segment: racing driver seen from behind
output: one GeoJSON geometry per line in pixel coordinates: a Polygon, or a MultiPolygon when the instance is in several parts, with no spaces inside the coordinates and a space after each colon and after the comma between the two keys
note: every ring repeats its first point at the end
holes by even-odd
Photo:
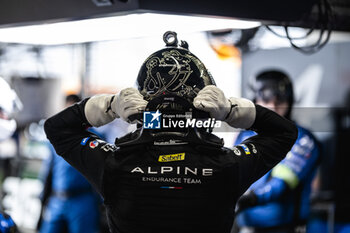
{"type": "Polygon", "coordinates": [[[223,92],[217,87],[204,65],[188,48],[188,44],[183,40],[179,46],[175,32],[168,32],[163,36],[167,46],[149,56],[141,67],[137,80],[138,89],[127,88],[114,95],[99,95],[88,98],[64,110],[48,119],[45,124],[45,130],[48,138],[55,148],[56,152],[84,175],[104,199],[110,231],[115,233],[229,233],[233,224],[236,201],[252,183],[262,176],[283,159],[294,143],[298,132],[292,122],[267,109],[242,98],[226,98],[223,92]],[[142,114],[153,113],[152,121],[160,120],[162,116],[190,112],[193,118],[207,119],[212,118],[226,122],[234,128],[252,129],[257,132],[256,136],[250,138],[232,149],[225,148],[221,139],[212,134],[210,127],[164,128],[160,127],[147,127],[139,123],[136,131],[116,140],[115,145],[109,144],[85,129],[91,126],[97,127],[106,124],[119,117],[129,122],[140,122],[142,114]]]}

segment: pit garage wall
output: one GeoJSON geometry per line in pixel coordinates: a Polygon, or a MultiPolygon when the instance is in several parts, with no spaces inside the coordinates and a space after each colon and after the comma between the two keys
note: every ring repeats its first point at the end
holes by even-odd
{"type": "Polygon", "coordinates": [[[274,68],[278,68],[287,72],[291,77],[293,81],[296,94],[297,105],[313,107],[320,106],[338,106],[343,104],[346,93],[350,87],[350,43],[335,43],[326,45],[322,50],[315,54],[311,55],[305,55],[291,48],[285,48],[270,50],[263,50],[247,53],[242,55],[242,95],[246,97],[250,97],[252,93],[248,89],[248,84],[256,74],[265,69],[274,68]]]}
{"type": "MultiPolygon", "coordinates": [[[[333,189],[335,185],[335,177],[334,173],[336,152],[339,147],[336,130],[337,124],[334,118],[334,113],[337,108],[346,106],[345,100],[350,88],[350,43],[346,42],[327,44],[319,53],[311,55],[305,55],[291,48],[285,48],[270,50],[263,50],[242,54],[242,88],[241,92],[243,97],[252,98],[253,94],[249,86],[253,81],[255,76],[263,70],[276,68],[287,72],[293,80],[296,102],[293,114],[293,119],[301,125],[310,129],[316,136],[319,140],[323,153],[323,160],[321,164],[321,189],[333,189]]],[[[343,153],[339,151],[337,154],[343,153]]]]}

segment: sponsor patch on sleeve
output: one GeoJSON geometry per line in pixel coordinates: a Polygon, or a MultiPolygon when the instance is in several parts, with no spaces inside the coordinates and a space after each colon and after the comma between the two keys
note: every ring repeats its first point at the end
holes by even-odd
{"type": "Polygon", "coordinates": [[[87,138],[83,138],[80,144],[84,146],[85,146],[88,141],[90,138],[91,137],[85,137],[87,138]]]}
{"type": "Polygon", "coordinates": [[[115,145],[107,143],[105,143],[105,144],[101,146],[101,150],[104,150],[106,152],[114,152],[118,149],[117,148],[115,145]]]}
{"type": "Polygon", "coordinates": [[[234,153],[235,154],[238,156],[240,156],[242,154],[240,150],[238,149],[240,148],[234,147],[233,146],[232,150],[234,153]]]}
{"type": "Polygon", "coordinates": [[[240,145],[243,149],[246,155],[252,154],[251,153],[247,145],[243,144],[239,144],[239,147],[240,145]]]}
{"type": "Polygon", "coordinates": [[[175,154],[161,155],[160,155],[158,159],[158,162],[167,162],[180,161],[185,160],[185,153],[179,153],[175,154]]]}
{"type": "Polygon", "coordinates": [[[92,149],[93,149],[97,148],[106,152],[114,152],[118,149],[117,148],[114,144],[107,143],[107,142],[100,139],[93,138],[89,137],[83,138],[80,144],[84,146],[87,145],[92,149]]]}
{"type": "Polygon", "coordinates": [[[248,144],[240,144],[235,147],[234,146],[233,152],[237,155],[241,155],[241,151],[245,152],[243,153],[247,155],[257,154],[257,149],[254,144],[250,143],[248,144]]]}
{"type": "Polygon", "coordinates": [[[252,151],[255,155],[257,152],[257,150],[254,144],[250,143],[249,142],[250,147],[251,145],[252,151]]]}
{"type": "Polygon", "coordinates": [[[95,141],[91,141],[89,144],[89,147],[93,149],[97,147],[99,144],[100,143],[96,140],[93,140],[95,141]]]}

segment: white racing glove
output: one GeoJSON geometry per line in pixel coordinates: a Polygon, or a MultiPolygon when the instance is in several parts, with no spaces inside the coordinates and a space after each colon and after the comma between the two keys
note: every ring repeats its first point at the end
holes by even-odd
{"type": "Polygon", "coordinates": [[[106,94],[102,95],[97,95],[90,98],[87,102],[84,109],[85,115],[89,123],[93,126],[98,127],[106,124],[112,121],[116,118],[121,118],[129,123],[128,117],[134,114],[143,112],[147,104],[147,101],[143,99],[143,97],[136,88],[126,88],[121,91],[115,95],[106,94]]]}
{"type": "Polygon", "coordinates": [[[200,110],[208,112],[212,118],[219,120],[223,120],[233,127],[246,129],[252,126],[255,120],[256,115],[256,111],[255,106],[252,101],[242,98],[236,98],[232,97],[228,99],[225,96],[222,90],[217,87],[213,85],[208,85],[201,90],[194,99],[193,103],[196,108],[200,110]]]}

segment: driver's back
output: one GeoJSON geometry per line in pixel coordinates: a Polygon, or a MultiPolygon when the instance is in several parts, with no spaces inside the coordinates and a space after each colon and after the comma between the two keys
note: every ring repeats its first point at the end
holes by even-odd
{"type": "Polygon", "coordinates": [[[235,154],[231,150],[206,146],[202,146],[190,144],[181,145],[153,146],[140,145],[118,150],[106,163],[103,190],[110,223],[121,233],[142,232],[164,232],[164,228],[169,232],[206,232],[210,233],[229,232],[233,220],[235,201],[239,196],[238,179],[238,165],[235,154]]]}

